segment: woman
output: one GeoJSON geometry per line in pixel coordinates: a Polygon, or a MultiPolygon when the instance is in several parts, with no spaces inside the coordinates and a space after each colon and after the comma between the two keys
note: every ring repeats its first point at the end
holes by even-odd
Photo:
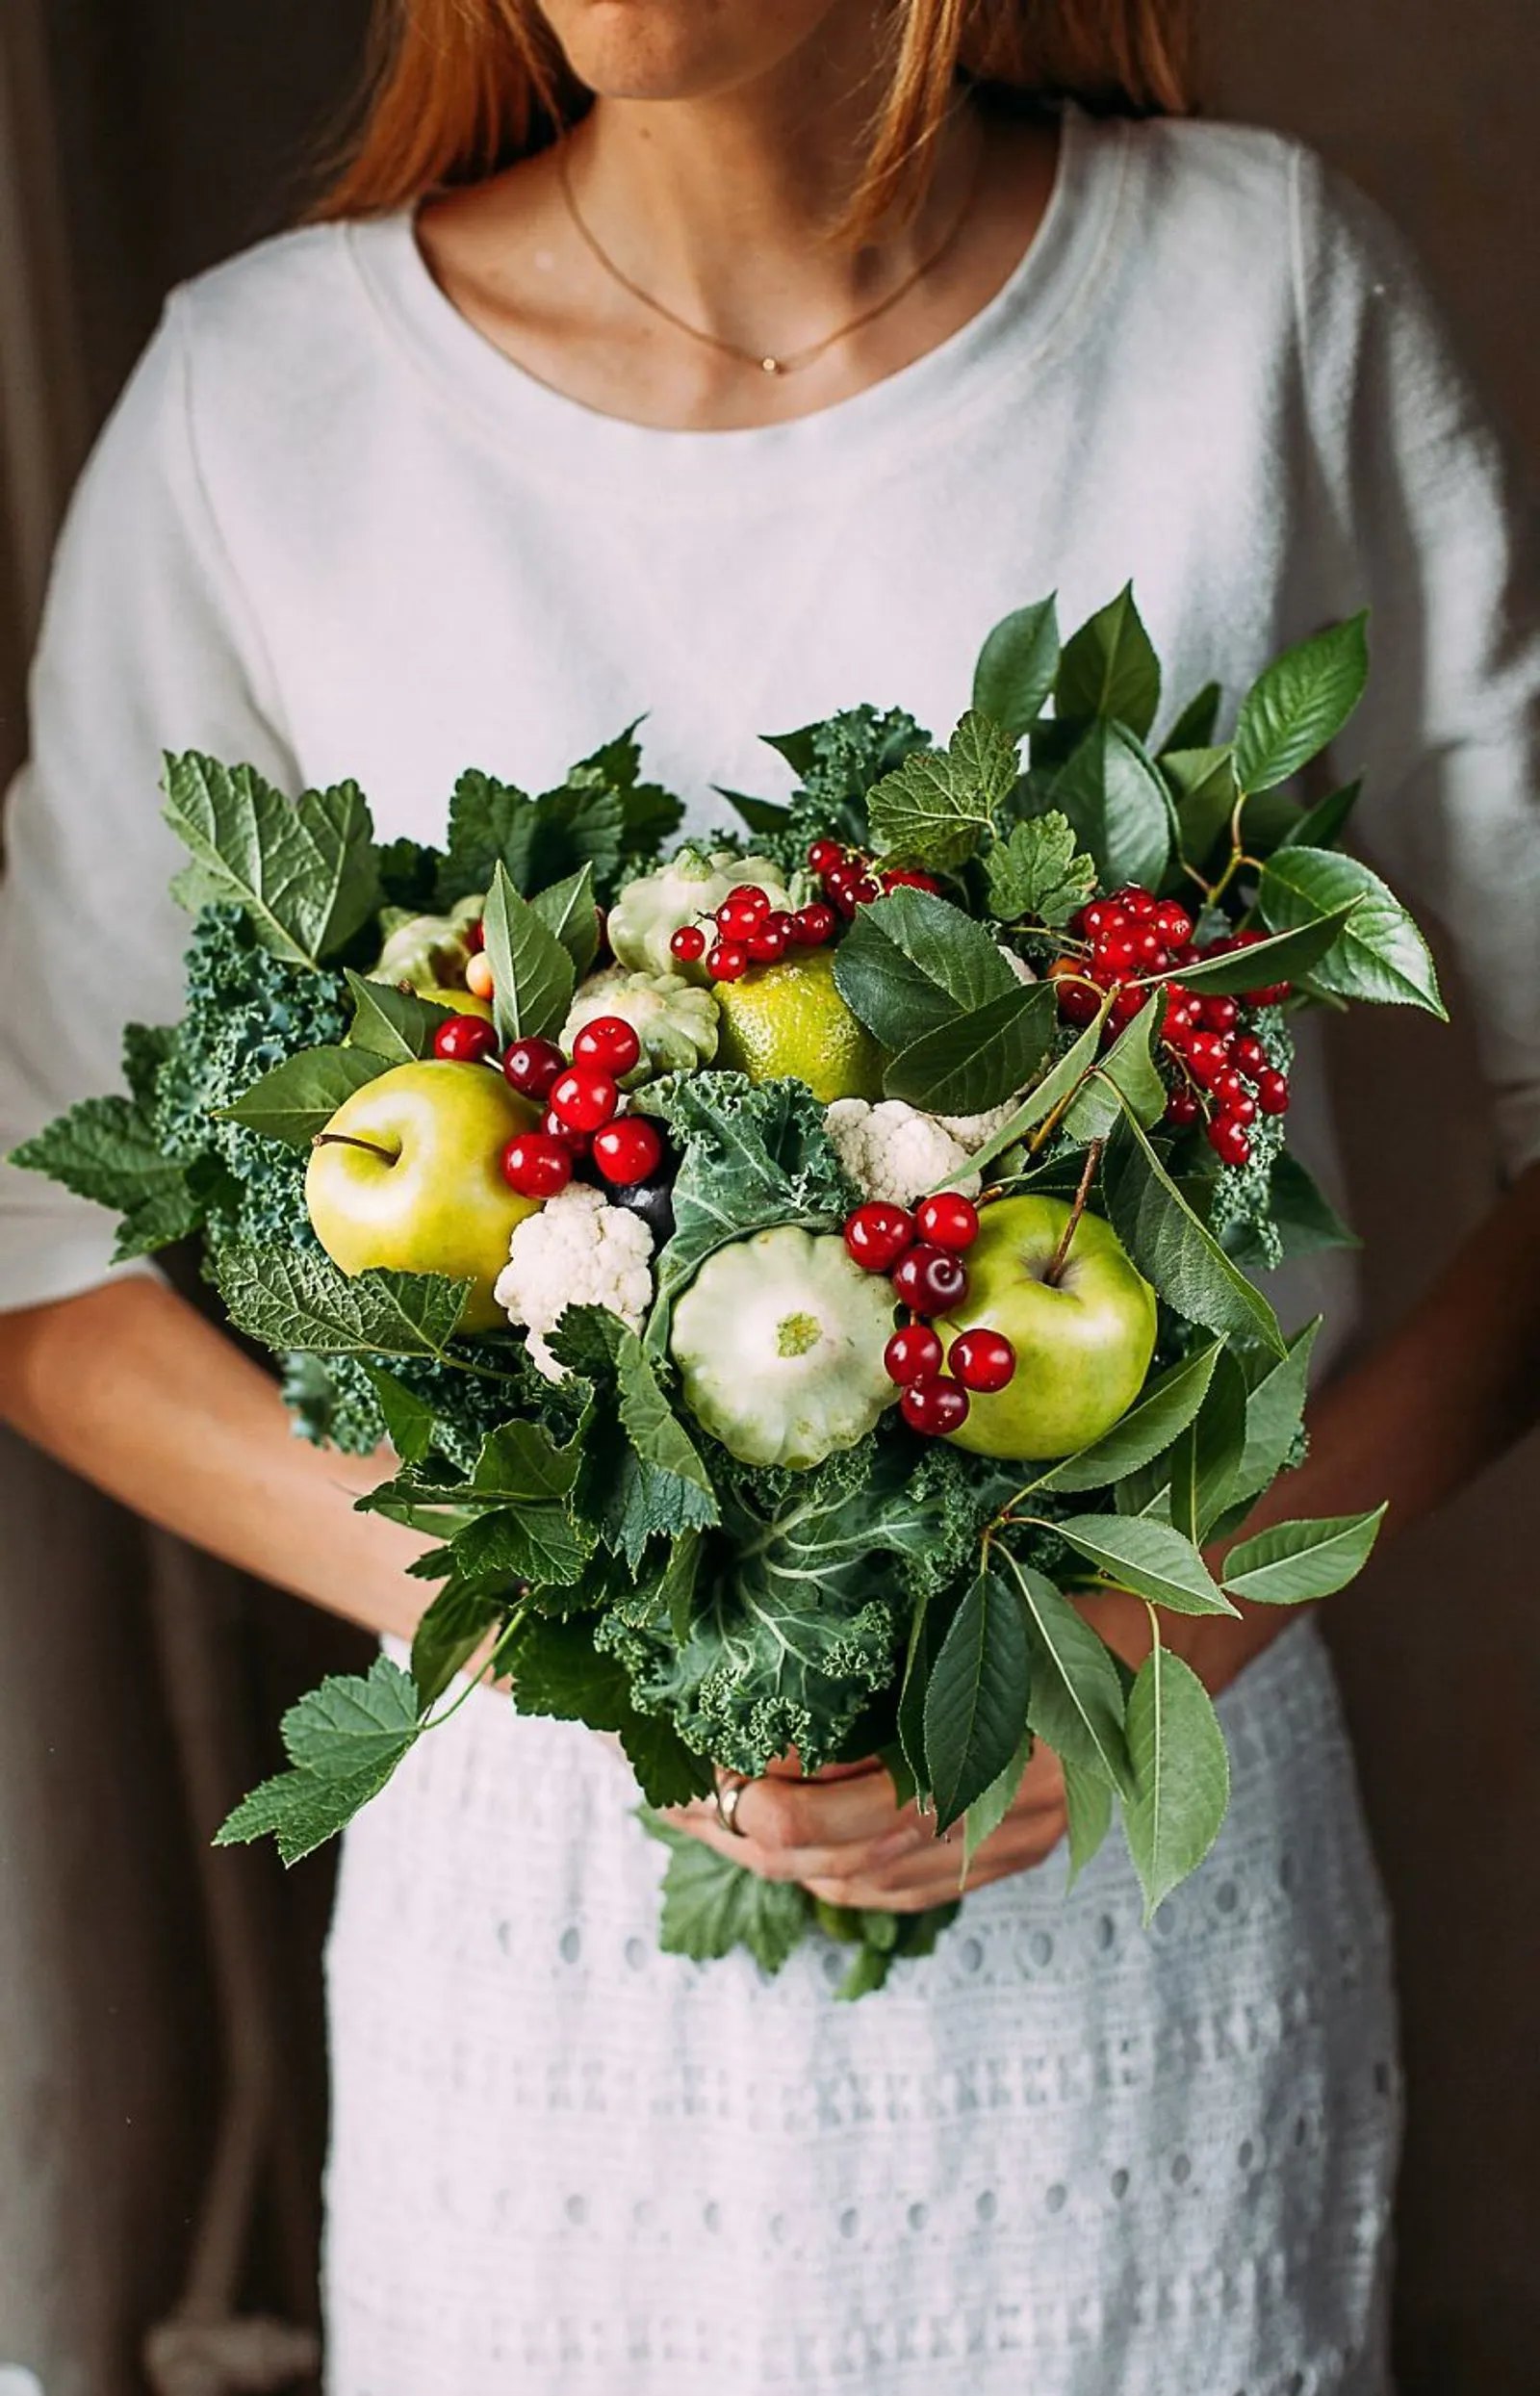
{"type": "MultiPolygon", "coordinates": [[[[368,129],[324,219],[178,293],[83,485],[62,553],[36,681],[35,761],[13,808],[3,961],[6,1143],[113,1074],[120,1022],[176,1010],[180,937],[152,787],[163,742],[249,760],[285,786],[358,775],[383,832],[434,836],[454,772],[475,760],[536,787],[644,709],[651,764],[712,819],[711,784],[766,786],[753,730],[897,697],[943,730],[962,707],[980,636],[1006,609],[1056,584],[1073,620],[1132,577],[1181,697],[1214,672],[1232,697],[1287,639],[1372,603],[1376,683],[1349,745],[1373,770],[1364,840],[1446,915],[1478,1000],[1513,1178],[1503,1203],[1395,1340],[1325,1391],[1289,1512],[1345,1512],[1388,1497],[1401,1530],[1496,1454],[1526,1414],[1540,1279],[1540,1009],[1534,966],[1536,625],[1501,460],[1394,239],[1309,153],[1266,135],[1182,124],[1182,0],[423,0],[399,12],[368,129]],[[59,923],[69,924],[68,1008],[32,1006],[59,923]]],[[[1182,1627],[1230,1731],[1236,1805],[1213,1861],[1144,1935],[1131,1873],[1109,1849],[1065,1898],[1057,1767],[1042,1752],[938,1955],[855,2009],[833,2009],[815,1950],[766,1983],[741,1956],[703,1972],[654,1952],[656,1856],[629,1819],[635,1791],[605,1744],[478,1695],[348,1836],[330,1959],[335,2109],[326,2280],[333,2396],[1035,2389],[1039,2396],[1368,2396],[1386,2387],[1383,2304],[1398,2101],[1386,1928],[1323,1655],[1312,1628],[1261,1616],[1182,1627]]],[[[11,1420],[153,1518],[393,1638],[408,1636],[423,1597],[408,1533],[346,1507],[371,1474],[295,1444],[267,1379],[147,1274],[108,1272],[106,1224],[14,1173],[5,1183],[2,1366],[11,1420]]],[[[817,1786],[753,1785],[729,1834],[701,1808],[689,1827],[749,1866],[868,1906],[923,1907],[946,1894],[956,1867],[874,1771],[817,1786]]],[[[1300,1138],[1326,1142],[1306,1066],[1300,1138]]]]}

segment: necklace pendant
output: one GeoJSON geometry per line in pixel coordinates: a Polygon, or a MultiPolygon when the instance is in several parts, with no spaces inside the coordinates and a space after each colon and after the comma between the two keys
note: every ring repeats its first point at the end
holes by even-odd
{"type": "Polygon", "coordinates": [[[761,370],[765,374],[773,376],[780,374],[783,370],[779,359],[772,355],[766,355],[760,360],[761,370]]]}

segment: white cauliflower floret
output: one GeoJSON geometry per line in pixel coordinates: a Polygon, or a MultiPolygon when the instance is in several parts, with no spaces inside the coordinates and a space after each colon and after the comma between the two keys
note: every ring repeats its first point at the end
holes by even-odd
{"type": "Polygon", "coordinates": [[[978,1194],[982,1176],[963,1172],[968,1151],[939,1120],[898,1100],[884,1100],[874,1105],[860,1099],[841,1099],[827,1107],[824,1122],[843,1167],[866,1198],[886,1200],[907,1206],[944,1184],[953,1184],[968,1197],[978,1194]]]}
{"type": "Polygon", "coordinates": [[[627,1208],[609,1204],[598,1188],[575,1182],[516,1226],[510,1238],[509,1261],[497,1279],[493,1294],[513,1324],[528,1326],[527,1353],[547,1379],[561,1381],[565,1373],[545,1339],[569,1305],[595,1304],[616,1314],[631,1330],[639,1330],[652,1300],[652,1234],[646,1224],[627,1208]]]}
{"type": "Polygon", "coordinates": [[[997,1107],[978,1115],[937,1118],[950,1135],[970,1154],[984,1146],[1006,1122],[1021,1103],[1018,1097],[1013,1097],[997,1107]]]}

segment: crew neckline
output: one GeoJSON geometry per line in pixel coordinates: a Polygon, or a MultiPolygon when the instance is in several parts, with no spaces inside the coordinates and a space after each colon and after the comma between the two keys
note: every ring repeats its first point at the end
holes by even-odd
{"type": "Polygon", "coordinates": [[[823,474],[844,476],[908,438],[921,439],[943,419],[949,426],[1001,377],[1038,370],[1080,318],[1106,249],[1125,180],[1128,126],[1120,119],[1094,119],[1066,102],[1050,196],[1033,239],[1003,283],[971,318],[919,357],[855,394],[783,424],[716,429],[660,427],[602,412],[540,380],[470,322],[439,286],[418,244],[415,208],[342,227],[353,265],[391,336],[458,415],[475,419],[506,457],[510,443],[551,476],[612,485],[672,504],[682,495],[792,482],[802,489],[823,474]]]}

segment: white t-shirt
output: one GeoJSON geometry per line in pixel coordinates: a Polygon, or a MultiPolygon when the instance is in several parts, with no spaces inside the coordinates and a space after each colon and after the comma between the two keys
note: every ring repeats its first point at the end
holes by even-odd
{"type": "MultiPolygon", "coordinates": [[[[1540,592],[1514,478],[1401,247],[1375,211],[1302,148],[1267,133],[1194,123],[1100,124],[1069,112],[1054,199],[1032,249],[996,298],[938,349],[850,400],[775,428],[700,433],[643,428],[592,412],[532,380],[460,319],[428,275],[408,218],[303,230],[270,243],[175,294],[80,486],[59,558],[33,686],[34,759],[13,796],[0,929],[0,1147],[82,1095],[116,1086],[122,1022],[175,1018],[187,925],[167,893],[181,855],[159,814],[160,752],[192,746],[254,765],[286,788],[357,778],[383,836],[440,837],[454,778],[473,763],[534,790],[641,713],[650,773],[682,791],[696,826],[724,815],[711,785],[783,794],[787,771],[756,738],[862,701],[905,705],[943,735],[966,704],[977,648],[1000,615],[1054,588],[1071,625],[1131,579],[1169,677],[1165,721],[1210,676],[1223,682],[1227,709],[1281,646],[1369,603],[1373,682],[1339,760],[1371,773],[1355,837],[1409,898],[1438,910],[1458,943],[1510,1168],[1540,1154],[1540,592]]],[[[111,1222],[33,1173],[0,1172],[0,1305],[63,1297],[107,1275],[111,1222]]],[[[1296,1077],[1295,1145],[1329,1172],[1329,1133],[1314,1057],[1296,1077]]],[[[1292,1302],[1311,1306],[1334,1293],[1318,1263],[1292,1302]]]]}

